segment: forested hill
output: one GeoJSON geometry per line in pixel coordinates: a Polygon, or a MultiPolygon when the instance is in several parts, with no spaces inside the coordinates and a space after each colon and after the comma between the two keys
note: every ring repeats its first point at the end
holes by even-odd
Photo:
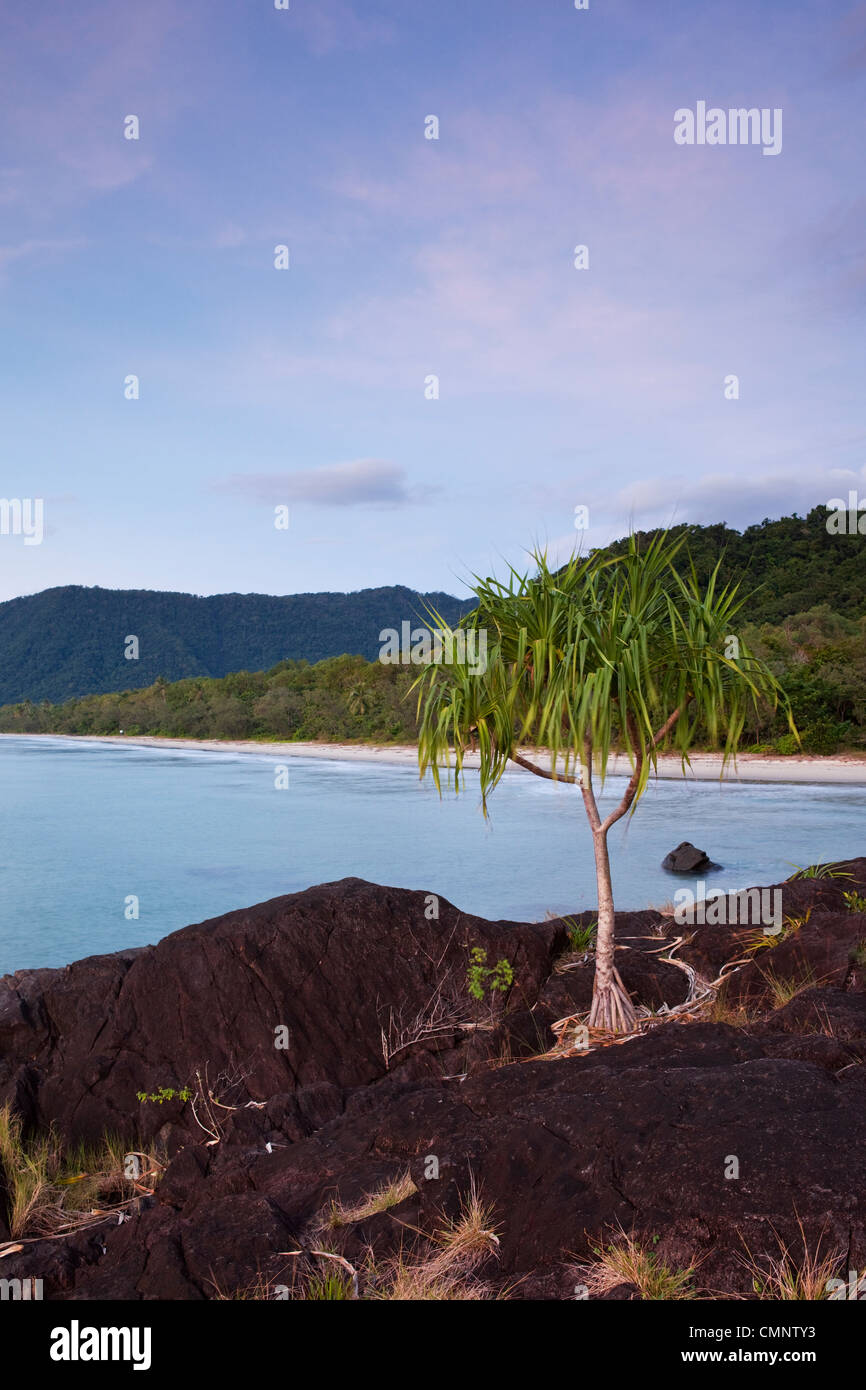
{"type": "MultiPolygon", "coordinates": [[[[473,603],[440,593],[422,595],[403,587],[368,589],[352,593],[319,593],[282,596],[231,594],[210,597],[146,590],[113,590],[68,585],[0,604],[0,704],[27,700],[56,702],[79,696],[149,687],[158,677],[170,682],[191,677],[221,677],[236,671],[266,671],[285,659],[317,661],[349,653],[373,660],[379,651],[379,632],[407,620],[424,625],[428,603],[453,624],[473,603]],[[126,637],[138,637],[139,660],[125,659],[126,637]]],[[[796,516],[764,521],[739,533],[723,524],[672,528],[688,533],[680,563],[686,565],[690,554],[701,577],[705,579],[721,556],[723,579],[742,580],[751,597],[741,617],[744,624],[778,625],[808,614],[808,622],[794,625],[813,634],[802,650],[820,649],[825,665],[827,645],[864,636],[848,627],[866,614],[866,535],[828,533],[826,507],[816,507],[804,518],[796,516]],[[823,609],[819,621],[811,611],[823,609]]],[[[625,542],[615,542],[608,550],[616,554],[625,542]]],[[[858,700],[866,694],[858,675],[858,700]]]]}
{"type": "MultiPolygon", "coordinates": [[[[742,580],[744,589],[756,594],[743,613],[743,621],[775,624],[825,603],[840,617],[855,619],[866,615],[866,536],[857,533],[831,534],[827,530],[828,510],[822,506],[813,508],[804,519],[796,515],[760,522],[739,533],[722,523],[706,526],[688,525],[671,528],[671,536],[686,531],[688,540],[681,553],[680,566],[687,564],[690,555],[700,578],[705,580],[721,556],[722,580],[742,580]]],[[[619,553],[626,543],[620,540],[609,547],[611,553],[619,553]]],[[[637,533],[643,546],[653,533],[637,533]]]]}
{"type": "Polygon", "coordinates": [[[193,676],[220,677],[235,671],[263,671],[288,658],[315,661],[349,652],[372,659],[379,653],[379,632],[407,620],[418,626],[426,622],[426,604],[435,608],[451,624],[472,604],[442,593],[419,594],[399,585],[350,593],[316,593],[281,596],[234,594],[200,597],[182,593],[66,586],[0,603],[0,703],[33,700],[60,701],[77,696],[148,687],[160,676],[169,682],[193,676]],[[127,637],[138,637],[139,659],[126,659],[127,637]]]}

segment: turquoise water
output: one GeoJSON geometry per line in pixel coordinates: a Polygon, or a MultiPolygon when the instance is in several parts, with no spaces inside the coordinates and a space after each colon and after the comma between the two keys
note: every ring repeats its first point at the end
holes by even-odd
{"type": "MultiPolygon", "coordinates": [[[[42,738],[0,738],[0,973],[27,967],[62,965],[86,955],[149,943],[189,923],[317,883],[353,875],[379,883],[435,891],[465,910],[492,918],[531,920],[594,906],[594,872],[590,838],[578,790],[545,782],[519,770],[509,773],[492,797],[490,822],[484,824],[475,783],[458,799],[447,792],[442,802],[411,767],[291,758],[288,789],[274,788],[275,755],[197,752],[42,738]],[[129,895],[139,898],[139,919],[124,916],[129,895]]],[[[781,880],[792,866],[866,852],[866,787],[665,782],[651,785],[633,821],[614,827],[611,844],[616,902],[621,909],[660,905],[691,881],[664,873],[659,862],[680,840],[691,840],[724,866],[711,885],[728,889],[781,880]]],[[[609,782],[603,806],[621,795],[622,778],[609,782]]]]}

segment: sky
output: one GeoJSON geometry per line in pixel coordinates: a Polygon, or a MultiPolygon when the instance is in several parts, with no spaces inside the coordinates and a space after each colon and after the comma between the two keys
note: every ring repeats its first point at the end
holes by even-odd
{"type": "Polygon", "coordinates": [[[866,489],[866,3],[748,0],[698,6],[691,0],[507,0],[291,0],[148,0],[145,4],[47,0],[5,8],[0,24],[0,497],[43,502],[42,543],[27,543],[11,512],[0,538],[0,600],[66,583],[207,593],[341,591],[391,584],[463,594],[472,576],[525,567],[534,545],[558,558],[648,525],[688,521],[744,526],[866,489]],[[781,111],[778,154],[760,144],[678,144],[676,112],[709,108],[781,111]]]}

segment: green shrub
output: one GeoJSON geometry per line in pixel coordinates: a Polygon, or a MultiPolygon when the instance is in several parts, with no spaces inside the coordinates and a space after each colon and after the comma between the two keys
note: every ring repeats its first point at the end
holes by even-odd
{"type": "Polygon", "coordinates": [[[809,753],[821,756],[829,756],[836,752],[842,739],[848,731],[848,725],[838,723],[828,719],[819,719],[806,727],[802,736],[804,749],[809,753]]]}
{"type": "Polygon", "coordinates": [[[780,737],[775,744],[775,749],[776,753],[786,756],[794,755],[802,750],[795,734],[789,733],[780,737]]]}

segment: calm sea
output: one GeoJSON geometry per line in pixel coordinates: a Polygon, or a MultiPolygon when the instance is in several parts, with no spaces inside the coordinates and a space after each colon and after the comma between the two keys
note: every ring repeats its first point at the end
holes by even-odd
{"type": "MultiPolygon", "coordinates": [[[[292,758],[287,789],[275,787],[275,755],[166,750],[45,738],[0,738],[0,973],[27,967],[62,965],[84,956],[156,941],[181,926],[282,894],[352,874],[378,883],[434,891],[467,911],[492,918],[532,920],[594,906],[594,875],[591,842],[578,789],[545,782],[517,769],[493,793],[488,823],[484,823],[476,783],[458,798],[447,792],[443,800],[408,767],[292,758]]],[[[726,889],[781,880],[798,864],[856,856],[865,850],[866,787],[658,782],[650,787],[633,820],[614,827],[611,843],[616,903],[621,909],[660,905],[690,881],[664,873],[659,862],[681,840],[691,840],[725,867],[710,883],[726,889]]],[[[622,779],[609,782],[603,805],[621,795],[622,779]]]]}

